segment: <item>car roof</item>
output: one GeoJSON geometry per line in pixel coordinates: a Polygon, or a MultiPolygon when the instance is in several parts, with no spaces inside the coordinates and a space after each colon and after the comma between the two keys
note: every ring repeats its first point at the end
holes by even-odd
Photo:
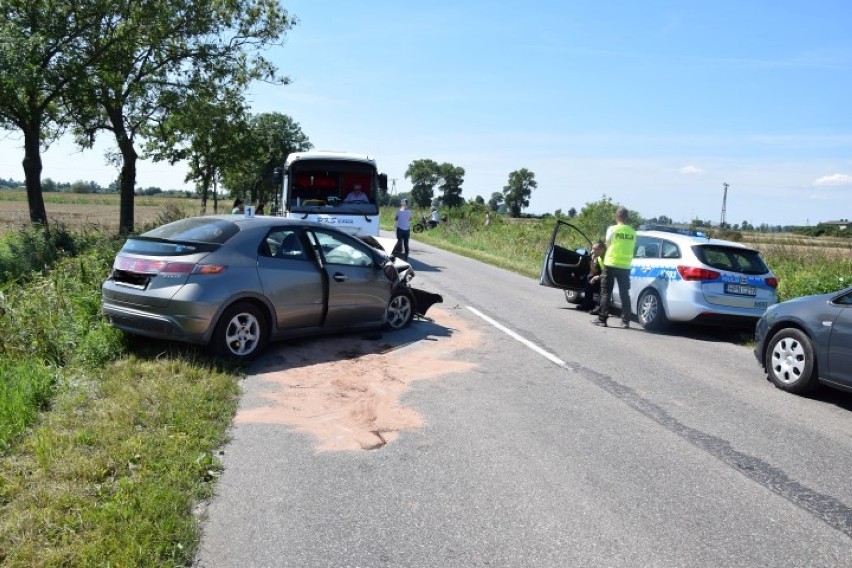
{"type": "Polygon", "coordinates": [[[339,232],[346,232],[326,224],[306,220],[289,218],[280,216],[273,216],[257,215],[250,217],[243,214],[219,214],[215,215],[207,215],[194,217],[199,219],[223,220],[232,222],[242,229],[248,228],[290,225],[302,227],[311,227],[329,229],[339,232]]]}
{"type": "Polygon", "coordinates": [[[693,235],[674,232],[655,230],[640,230],[636,232],[638,236],[647,236],[664,239],[684,244],[728,246],[749,250],[755,250],[738,242],[693,235]]]}
{"type": "MultiPolygon", "coordinates": [[[[256,230],[262,230],[266,228],[287,226],[307,228],[315,228],[333,232],[351,237],[354,236],[339,228],[322,223],[299,219],[288,218],[280,216],[264,216],[266,215],[248,217],[243,214],[216,214],[212,215],[204,215],[189,217],[182,220],[191,219],[202,219],[208,221],[226,221],[235,224],[241,232],[256,230]]],[[[149,231],[141,236],[146,236],[149,231]]]]}

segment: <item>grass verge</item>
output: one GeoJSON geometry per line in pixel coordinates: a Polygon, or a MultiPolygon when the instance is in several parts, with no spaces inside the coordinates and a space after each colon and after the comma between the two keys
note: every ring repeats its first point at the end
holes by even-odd
{"type": "Polygon", "coordinates": [[[211,451],[222,443],[239,394],[233,369],[219,367],[190,350],[162,355],[128,355],[90,376],[77,372],[66,372],[51,409],[20,442],[15,452],[0,459],[0,562],[7,566],[37,567],[76,565],[144,566],[189,565],[197,545],[198,533],[192,510],[198,501],[209,496],[220,465],[211,451]]]}

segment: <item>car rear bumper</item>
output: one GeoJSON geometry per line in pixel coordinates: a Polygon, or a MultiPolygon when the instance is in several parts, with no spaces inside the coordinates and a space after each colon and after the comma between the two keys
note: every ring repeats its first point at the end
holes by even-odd
{"type": "Polygon", "coordinates": [[[160,339],[178,340],[191,343],[202,344],[206,343],[207,339],[203,333],[191,332],[192,328],[187,326],[184,317],[176,317],[142,311],[104,302],[102,306],[102,312],[104,316],[111,325],[126,332],[138,335],[160,339]]]}

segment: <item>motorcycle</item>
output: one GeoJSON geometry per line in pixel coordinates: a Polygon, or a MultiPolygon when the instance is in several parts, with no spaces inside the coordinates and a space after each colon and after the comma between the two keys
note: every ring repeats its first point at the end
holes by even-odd
{"type": "MultiPolygon", "coordinates": [[[[439,221],[432,220],[428,218],[424,215],[425,216],[421,216],[421,220],[412,226],[412,231],[415,233],[420,233],[427,229],[433,229],[437,227],[440,223],[439,221]]],[[[443,217],[441,221],[446,222],[446,217],[443,217]]]]}

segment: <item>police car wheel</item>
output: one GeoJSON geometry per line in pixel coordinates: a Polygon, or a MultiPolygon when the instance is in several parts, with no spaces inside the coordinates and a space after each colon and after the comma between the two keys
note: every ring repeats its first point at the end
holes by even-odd
{"type": "Polygon", "coordinates": [[[662,303],[658,294],[652,290],[647,290],[640,296],[637,307],[637,317],[638,321],[643,328],[651,331],[660,329],[666,325],[668,321],[662,303]]]}
{"type": "Polygon", "coordinates": [[[769,342],[765,357],[765,366],[769,380],[778,388],[796,394],[804,394],[818,387],[816,362],[812,344],[808,336],[800,330],[795,328],[787,328],[777,332],[769,342]]]}

